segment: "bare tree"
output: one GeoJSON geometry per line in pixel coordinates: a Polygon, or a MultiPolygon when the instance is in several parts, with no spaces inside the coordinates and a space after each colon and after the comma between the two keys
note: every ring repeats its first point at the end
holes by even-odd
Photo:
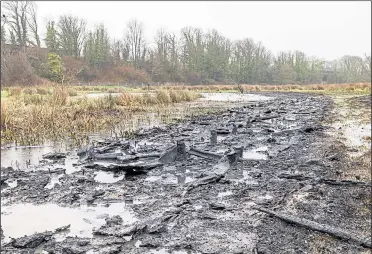
{"type": "Polygon", "coordinates": [[[122,54],[121,50],[123,46],[123,45],[122,41],[114,39],[111,45],[111,55],[114,62],[116,64],[120,63],[122,59],[122,54]]]}
{"type": "Polygon", "coordinates": [[[28,36],[28,13],[31,3],[30,1],[7,1],[3,4],[5,11],[4,15],[6,16],[7,22],[10,28],[10,33],[15,36],[15,42],[22,47],[25,47],[29,41],[28,36]]]}
{"type": "Polygon", "coordinates": [[[371,56],[369,56],[366,54],[365,53],[365,57],[364,59],[360,58],[360,64],[364,72],[371,78],[371,56]]]}
{"type": "Polygon", "coordinates": [[[144,34],[144,29],[143,24],[139,22],[136,20],[132,20],[127,23],[127,24],[125,40],[125,44],[129,46],[130,52],[130,59],[135,67],[138,68],[140,67],[140,63],[146,53],[145,41],[144,34]]]}
{"type": "Polygon", "coordinates": [[[166,61],[168,56],[168,45],[169,47],[168,35],[165,30],[164,28],[160,28],[157,32],[155,37],[154,40],[156,44],[157,48],[157,57],[162,61],[166,61]]]}
{"type": "Polygon", "coordinates": [[[41,44],[40,39],[38,32],[37,15],[37,8],[35,3],[33,2],[31,2],[28,9],[27,8],[28,15],[27,22],[32,34],[32,36],[35,41],[36,42],[34,42],[30,40],[30,43],[39,47],[40,47],[41,44]]]}
{"type": "Polygon", "coordinates": [[[130,47],[129,43],[125,40],[124,41],[121,48],[122,56],[124,62],[128,62],[129,61],[130,51],[130,47]]]}
{"type": "Polygon", "coordinates": [[[6,21],[6,17],[4,16],[2,16],[1,19],[1,43],[2,47],[4,43],[5,44],[7,40],[6,36],[5,25],[6,21]]]}

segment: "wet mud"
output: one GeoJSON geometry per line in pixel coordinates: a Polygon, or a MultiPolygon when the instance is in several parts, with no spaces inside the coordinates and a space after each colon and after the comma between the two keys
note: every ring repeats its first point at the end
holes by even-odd
{"type": "Polygon", "coordinates": [[[210,253],[365,253],[370,245],[370,212],[371,186],[369,182],[344,177],[350,169],[345,166],[348,158],[345,147],[329,133],[331,127],[323,122],[329,118],[333,103],[329,97],[287,93],[265,93],[271,100],[247,102],[243,105],[217,114],[189,118],[182,123],[138,131],[132,140],[102,140],[84,148],[68,151],[49,152],[41,156],[38,167],[22,170],[10,166],[1,168],[1,205],[2,253],[210,253]],[[295,221],[311,221],[310,225],[316,224],[315,228],[285,220],[286,216],[295,217],[295,221]],[[321,232],[319,224],[336,229],[336,234],[321,232]],[[265,208],[275,213],[266,213],[265,208]],[[356,235],[355,240],[348,235],[356,235]]]}

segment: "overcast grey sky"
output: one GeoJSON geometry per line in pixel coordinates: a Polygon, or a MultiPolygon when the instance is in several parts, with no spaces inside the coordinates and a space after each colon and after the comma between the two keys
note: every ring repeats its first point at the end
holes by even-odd
{"type": "Polygon", "coordinates": [[[311,56],[316,56],[330,60],[340,57],[347,54],[361,56],[365,53],[371,54],[371,1],[358,2],[354,1],[346,2],[234,2],[228,1],[220,2],[121,2],[97,1],[93,2],[85,1],[53,2],[37,1],[39,19],[44,28],[45,18],[56,18],[62,14],[73,14],[85,19],[88,23],[88,27],[92,28],[103,21],[109,32],[111,38],[123,38],[125,24],[131,19],[136,19],[143,22],[147,39],[152,39],[158,28],[163,27],[169,31],[179,33],[181,28],[187,26],[193,26],[201,28],[205,31],[215,28],[224,35],[231,39],[252,38],[256,41],[260,41],[274,53],[290,50],[300,50],[311,56]]]}

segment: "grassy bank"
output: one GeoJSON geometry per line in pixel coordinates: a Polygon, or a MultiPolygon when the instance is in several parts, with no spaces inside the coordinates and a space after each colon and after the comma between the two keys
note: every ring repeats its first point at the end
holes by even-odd
{"type": "MultiPolygon", "coordinates": [[[[144,91],[138,88],[137,89],[133,88],[116,86],[64,86],[63,90],[67,91],[70,96],[79,96],[87,94],[106,93],[111,93],[138,92],[142,92],[144,91]]],[[[15,95],[15,96],[23,94],[32,95],[52,95],[57,86],[35,86],[31,87],[8,87],[2,88],[1,93],[1,98],[7,98],[15,95]]]]}
{"type": "Polygon", "coordinates": [[[184,90],[188,90],[202,92],[242,92],[240,91],[249,92],[263,92],[267,91],[274,92],[306,92],[310,93],[333,94],[370,94],[371,90],[371,83],[355,83],[351,84],[323,84],[301,85],[214,85],[192,86],[172,86],[174,85],[161,86],[161,89],[184,90]]]}
{"type": "MultiPolygon", "coordinates": [[[[195,85],[191,86],[177,85],[166,85],[158,86],[128,87],[116,85],[83,86],[65,86],[64,89],[68,91],[70,96],[79,96],[87,94],[106,93],[120,93],[129,92],[133,93],[154,92],[157,90],[170,90],[177,91],[182,90],[194,91],[200,93],[204,92],[209,93],[211,92],[216,93],[235,93],[243,91],[246,92],[263,92],[267,91],[274,92],[302,92],[328,94],[370,94],[371,90],[371,83],[352,83],[350,84],[323,84],[301,85],[195,85]]],[[[52,94],[56,86],[36,86],[34,87],[12,87],[2,88],[1,93],[1,98],[6,98],[14,95],[23,94],[38,94],[43,95],[48,94],[52,94]]]]}
{"type": "MultiPolygon", "coordinates": [[[[172,86],[173,85],[134,88],[115,86],[66,86],[62,88],[57,86],[11,87],[2,89],[1,94],[2,99],[1,112],[1,137],[3,142],[14,141],[24,144],[33,144],[45,139],[67,136],[78,138],[86,133],[100,131],[108,129],[114,129],[121,121],[132,121],[133,114],[137,112],[155,112],[165,115],[169,107],[175,103],[192,101],[199,97],[201,92],[249,92],[253,91],[286,92],[304,92],[337,95],[344,95],[371,94],[371,83],[358,83],[356,84],[309,85],[283,85],[279,86],[267,85],[234,85],[172,86]],[[108,95],[93,99],[84,96],[93,93],[107,93],[108,95]],[[109,95],[112,93],[120,94],[118,96],[109,95]]],[[[122,131],[119,135],[125,135],[122,131]]]]}
{"type": "MultiPolygon", "coordinates": [[[[86,133],[107,130],[113,130],[116,125],[131,118],[134,113],[149,112],[167,113],[167,109],[175,103],[192,101],[200,97],[198,93],[190,91],[157,90],[151,94],[146,93],[142,94],[132,94],[124,92],[117,96],[108,95],[97,98],[76,98],[74,93],[67,89],[53,88],[29,88],[27,89],[8,89],[8,99],[2,100],[1,111],[1,134],[2,142],[15,141],[21,144],[34,144],[42,142],[44,139],[48,139],[69,136],[79,140],[86,133]],[[29,89],[33,89],[31,93],[29,89]]],[[[127,135],[126,130],[121,130],[120,135],[127,135]]]]}

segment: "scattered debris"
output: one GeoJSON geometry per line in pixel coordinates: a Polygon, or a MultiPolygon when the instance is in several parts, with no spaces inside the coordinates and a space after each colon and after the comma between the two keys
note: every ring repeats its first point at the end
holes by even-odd
{"type": "Polygon", "coordinates": [[[287,215],[283,213],[277,212],[267,209],[260,207],[254,207],[254,209],[268,214],[290,223],[310,229],[325,233],[341,239],[349,241],[350,240],[354,241],[364,247],[368,248],[372,248],[371,241],[367,237],[363,237],[355,235],[344,230],[327,225],[318,223],[313,221],[298,217],[291,215],[287,215]]]}

